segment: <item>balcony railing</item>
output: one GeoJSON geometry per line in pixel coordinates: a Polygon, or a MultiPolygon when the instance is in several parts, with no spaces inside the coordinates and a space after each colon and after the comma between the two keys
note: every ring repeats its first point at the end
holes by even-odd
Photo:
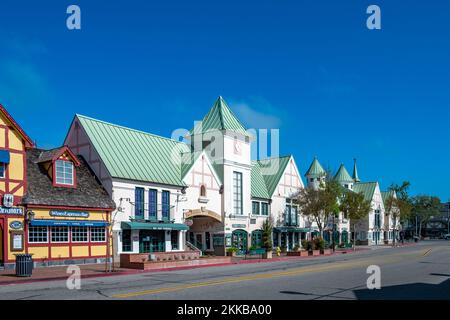
{"type": "Polygon", "coordinates": [[[175,219],[175,206],[167,206],[160,204],[155,207],[151,208],[148,203],[144,203],[142,209],[142,205],[139,209],[132,202],[133,208],[133,214],[130,218],[130,220],[140,221],[140,220],[144,221],[157,222],[173,222],[175,219]]]}

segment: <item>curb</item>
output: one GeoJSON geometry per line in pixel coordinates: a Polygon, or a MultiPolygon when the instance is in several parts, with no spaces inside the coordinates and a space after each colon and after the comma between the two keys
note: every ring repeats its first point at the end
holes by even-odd
{"type": "MultiPolygon", "coordinates": [[[[81,277],[81,279],[98,278],[125,275],[129,275],[156,272],[167,272],[183,270],[213,267],[237,265],[241,264],[264,263],[270,263],[283,261],[304,260],[314,259],[318,257],[327,257],[342,254],[351,254],[359,251],[368,250],[370,249],[359,249],[355,251],[351,250],[345,251],[337,251],[334,253],[327,255],[314,256],[302,257],[298,256],[286,257],[276,257],[272,259],[253,259],[243,260],[227,263],[222,263],[192,266],[188,266],[147,270],[136,270],[132,269],[125,271],[120,271],[112,273],[107,273],[89,274],[81,277]]],[[[51,277],[45,278],[16,280],[0,282],[0,286],[9,285],[30,283],[51,281],[66,280],[70,274],[66,276],[51,277]]]]}

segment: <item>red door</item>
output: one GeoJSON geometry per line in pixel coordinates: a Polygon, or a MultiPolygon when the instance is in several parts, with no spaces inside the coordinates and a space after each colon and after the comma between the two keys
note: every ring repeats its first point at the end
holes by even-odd
{"type": "Polygon", "coordinates": [[[4,219],[2,218],[0,218],[0,264],[3,264],[4,260],[4,219]]]}

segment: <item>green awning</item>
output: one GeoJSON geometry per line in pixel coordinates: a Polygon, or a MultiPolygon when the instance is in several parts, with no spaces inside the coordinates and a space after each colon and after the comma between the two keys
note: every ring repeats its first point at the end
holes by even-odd
{"type": "Polygon", "coordinates": [[[310,229],[308,228],[302,228],[294,227],[284,226],[282,227],[275,227],[273,230],[276,232],[310,232],[310,229]]]}
{"type": "Polygon", "coordinates": [[[161,223],[139,222],[121,222],[121,229],[124,230],[179,230],[188,230],[189,228],[187,225],[179,223],[161,223]]]}

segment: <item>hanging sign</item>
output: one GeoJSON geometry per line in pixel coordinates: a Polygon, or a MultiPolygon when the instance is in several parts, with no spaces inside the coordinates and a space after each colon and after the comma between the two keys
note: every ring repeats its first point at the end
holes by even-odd
{"type": "Polygon", "coordinates": [[[22,222],[15,220],[17,221],[12,221],[10,224],[11,229],[16,229],[14,230],[22,229],[23,227],[23,226],[22,222]]]}

